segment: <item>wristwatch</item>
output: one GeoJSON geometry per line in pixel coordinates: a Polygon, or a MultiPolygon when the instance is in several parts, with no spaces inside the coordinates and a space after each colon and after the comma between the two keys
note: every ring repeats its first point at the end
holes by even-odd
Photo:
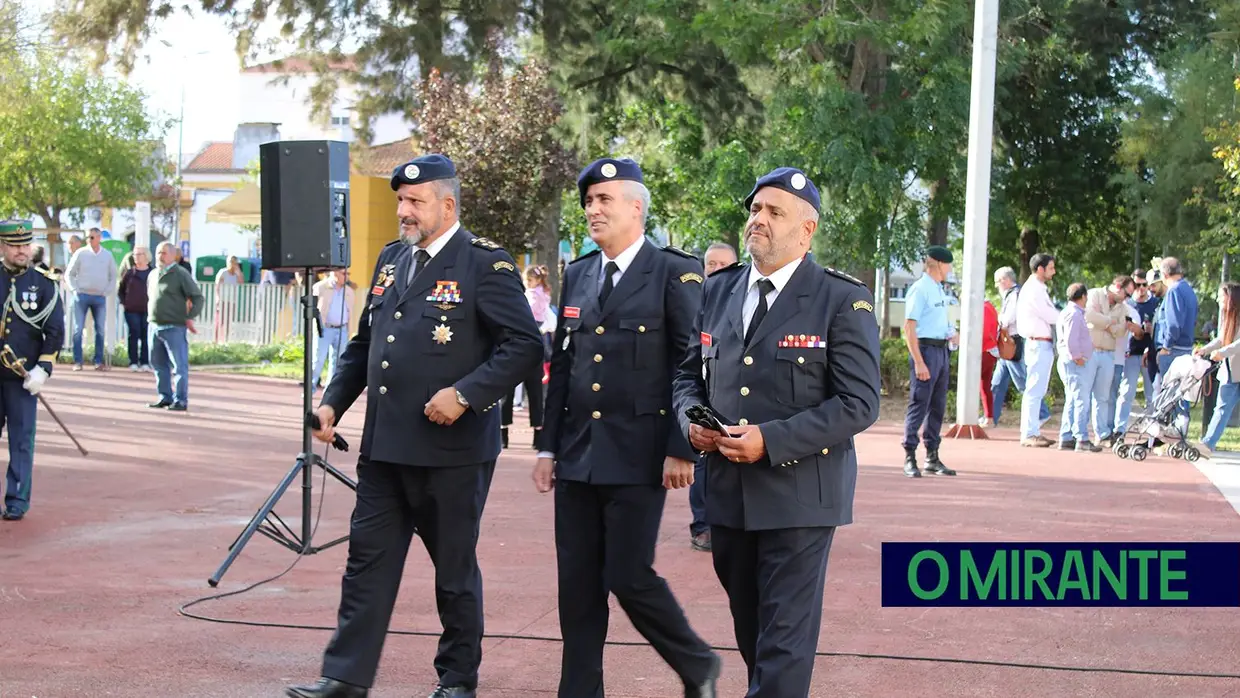
{"type": "Polygon", "coordinates": [[[461,392],[458,389],[456,392],[456,400],[459,405],[463,407],[468,408],[470,404],[468,402],[461,392]]]}

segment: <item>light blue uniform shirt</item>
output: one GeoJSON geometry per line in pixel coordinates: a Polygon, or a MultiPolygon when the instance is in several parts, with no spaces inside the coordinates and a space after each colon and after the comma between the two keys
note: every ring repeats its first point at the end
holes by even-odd
{"type": "Polygon", "coordinates": [[[955,333],[949,317],[948,310],[951,300],[944,290],[941,284],[932,279],[928,274],[924,274],[909,287],[905,300],[905,320],[916,320],[916,335],[918,339],[946,340],[955,333]]]}

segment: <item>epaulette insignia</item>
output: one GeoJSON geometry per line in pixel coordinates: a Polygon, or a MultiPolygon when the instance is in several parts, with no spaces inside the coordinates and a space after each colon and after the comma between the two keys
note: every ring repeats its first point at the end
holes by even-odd
{"type": "Polygon", "coordinates": [[[61,277],[54,269],[45,269],[41,267],[36,266],[35,269],[40,273],[50,280],[55,281],[59,281],[61,277]]]}
{"type": "Polygon", "coordinates": [[[859,300],[854,302],[852,306],[854,311],[860,310],[864,310],[873,313],[873,308],[872,304],[867,301],[863,300],[859,300]]]}
{"type": "Polygon", "coordinates": [[[502,247],[490,239],[483,237],[475,238],[470,242],[475,246],[492,251],[502,248],[502,247]]]}
{"type": "Polygon", "coordinates": [[[695,256],[677,247],[670,245],[668,245],[663,247],[664,250],[670,252],[689,259],[696,259],[695,256]]]}
{"type": "Polygon", "coordinates": [[[834,269],[830,267],[824,267],[824,270],[829,274],[847,281],[859,286],[865,286],[864,282],[846,273],[834,269]]]}
{"type": "Polygon", "coordinates": [[[506,269],[515,273],[516,270],[514,265],[506,261],[498,261],[493,264],[493,270],[498,271],[502,269],[506,269]]]}
{"type": "Polygon", "coordinates": [[[583,254],[578,257],[570,262],[570,264],[576,263],[586,259],[588,259],[598,255],[600,252],[600,248],[596,248],[588,252],[583,254]]]}
{"type": "Polygon", "coordinates": [[[745,266],[742,262],[738,261],[729,265],[729,266],[718,269],[714,274],[717,274],[723,272],[733,271],[741,268],[745,266]]]}
{"type": "Polygon", "coordinates": [[[681,283],[687,283],[691,281],[696,282],[700,284],[703,283],[703,277],[699,274],[693,272],[682,274],[679,278],[681,283]]]}

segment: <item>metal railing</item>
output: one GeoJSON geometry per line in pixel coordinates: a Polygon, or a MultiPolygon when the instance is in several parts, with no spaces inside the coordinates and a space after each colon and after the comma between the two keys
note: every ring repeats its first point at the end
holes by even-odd
{"type": "MultiPolygon", "coordinates": [[[[227,285],[199,284],[205,298],[203,309],[194,323],[196,332],[189,335],[190,343],[230,344],[237,343],[261,346],[277,344],[302,335],[302,316],[300,306],[301,287],[295,284],[284,286],[248,283],[227,285]]],[[[105,331],[105,346],[109,354],[116,348],[127,346],[128,330],[123,307],[114,293],[108,297],[105,331]]],[[[61,298],[65,316],[66,335],[63,353],[71,352],[75,320],[73,294],[62,287],[61,298]]],[[[83,336],[84,353],[89,357],[94,345],[94,320],[87,316],[83,336]]],[[[364,302],[365,295],[358,292],[358,302],[364,302]]],[[[355,308],[352,317],[358,317],[355,308]]]]}

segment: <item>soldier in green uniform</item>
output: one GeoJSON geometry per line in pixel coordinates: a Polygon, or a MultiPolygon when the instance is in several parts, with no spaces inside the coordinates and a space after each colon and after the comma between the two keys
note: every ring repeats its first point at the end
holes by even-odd
{"type": "Polygon", "coordinates": [[[0,248],[3,258],[3,281],[0,285],[0,360],[0,427],[7,427],[9,456],[2,519],[10,521],[22,520],[29,508],[30,503],[37,406],[37,395],[52,372],[56,356],[62,347],[64,338],[64,314],[59,305],[58,285],[52,273],[33,266],[32,227],[29,220],[0,220],[0,248]]]}

